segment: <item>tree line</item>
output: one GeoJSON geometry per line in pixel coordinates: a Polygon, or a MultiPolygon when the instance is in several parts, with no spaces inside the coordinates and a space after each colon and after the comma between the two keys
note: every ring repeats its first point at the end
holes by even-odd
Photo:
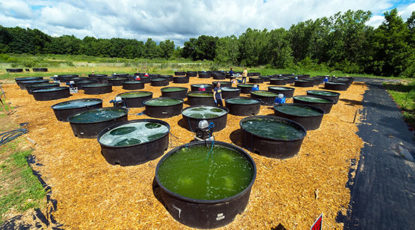
{"type": "Polygon", "coordinates": [[[42,53],[61,54],[81,54],[93,56],[135,58],[163,58],[167,59],[182,57],[194,60],[211,60],[221,64],[245,66],[253,66],[266,65],[276,68],[287,68],[297,65],[316,66],[339,70],[348,73],[364,73],[388,76],[400,76],[415,77],[415,11],[405,22],[398,14],[398,10],[394,9],[384,13],[384,22],[377,28],[366,25],[371,16],[371,11],[354,11],[340,12],[330,17],[326,17],[310,20],[293,25],[287,30],[283,28],[271,30],[260,30],[248,28],[244,33],[239,36],[216,37],[204,35],[187,40],[182,47],[176,47],[173,41],[167,40],[157,43],[150,38],[145,42],[132,39],[113,38],[109,39],[99,39],[92,37],[86,37],[82,39],[66,35],[58,37],[52,37],[36,29],[8,28],[0,26],[0,53],[23,53],[38,54],[42,53]]]}

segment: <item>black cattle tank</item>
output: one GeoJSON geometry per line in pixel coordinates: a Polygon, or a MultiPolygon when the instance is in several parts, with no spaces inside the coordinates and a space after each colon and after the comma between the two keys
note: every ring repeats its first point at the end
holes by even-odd
{"type": "Polygon", "coordinates": [[[146,115],[157,118],[166,118],[178,115],[180,114],[183,107],[183,100],[179,99],[171,98],[165,97],[167,98],[159,97],[161,98],[156,98],[145,101],[144,104],[146,109],[145,110],[146,115]]]}
{"type": "Polygon", "coordinates": [[[213,96],[213,93],[211,92],[202,92],[198,91],[200,92],[189,92],[187,95],[189,105],[194,106],[201,105],[212,106],[216,106],[213,96]]]}
{"type": "Polygon", "coordinates": [[[291,157],[295,155],[299,152],[303,140],[306,135],[306,131],[303,126],[294,121],[279,117],[273,116],[252,116],[243,119],[240,121],[240,125],[242,132],[242,142],[243,146],[251,151],[267,157],[283,159],[291,157]]]}
{"type": "Polygon", "coordinates": [[[324,111],[316,107],[303,104],[299,104],[293,103],[295,104],[285,104],[274,106],[274,111],[275,115],[281,117],[289,119],[297,122],[303,126],[307,130],[314,130],[319,128],[324,114],[324,111]]]}
{"type": "Polygon", "coordinates": [[[223,87],[222,90],[222,95],[223,99],[227,99],[232,98],[239,97],[241,92],[241,89],[236,87],[223,87]]]}
{"type": "Polygon", "coordinates": [[[67,101],[56,104],[51,107],[53,110],[57,119],[57,120],[66,122],[70,116],[71,116],[78,113],[92,109],[102,108],[102,100],[100,99],[89,98],[87,99],[80,99],[67,101]]]}
{"type": "Polygon", "coordinates": [[[284,87],[274,86],[270,86],[269,88],[268,86],[268,91],[278,94],[283,94],[286,98],[290,98],[293,97],[295,89],[290,87],[284,87]]]}
{"type": "Polygon", "coordinates": [[[133,91],[129,92],[123,93],[116,95],[122,98],[123,104],[124,105],[128,108],[137,108],[142,107],[144,106],[144,102],[152,98],[153,94],[152,92],[146,91],[133,91]]]}
{"type": "Polygon", "coordinates": [[[303,95],[301,96],[294,96],[293,98],[295,103],[305,104],[317,107],[323,110],[325,114],[330,112],[333,105],[333,101],[329,99],[303,95]]]}
{"type": "Polygon", "coordinates": [[[52,88],[46,88],[34,90],[32,92],[33,97],[34,95],[35,100],[40,101],[44,101],[53,100],[70,97],[71,96],[70,91],[68,87],[56,87],[52,88]]]}
{"type": "Polygon", "coordinates": [[[225,100],[226,104],[226,106],[229,110],[229,113],[233,115],[244,116],[255,115],[259,112],[260,108],[260,101],[253,99],[245,97],[241,97],[237,98],[233,98],[227,99],[225,100]]]}
{"type": "Polygon", "coordinates": [[[188,89],[184,87],[164,87],[166,88],[162,88],[161,91],[162,97],[166,97],[179,99],[183,99],[187,97],[187,93],[188,89]]]}
{"type": "Polygon", "coordinates": [[[168,149],[170,125],[162,120],[148,119],[139,119],[120,123],[106,128],[99,133],[97,139],[101,147],[101,152],[107,162],[113,165],[129,166],[141,164],[157,158],[163,154],[168,149]]]}
{"type": "Polygon", "coordinates": [[[72,129],[75,136],[81,138],[95,138],[100,132],[106,128],[114,125],[119,123],[127,121],[128,111],[127,109],[119,108],[99,108],[89,110],[73,115],[68,118],[72,129]]]}
{"type": "Polygon", "coordinates": [[[98,94],[103,94],[112,92],[112,84],[98,83],[93,83],[95,84],[91,84],[83,85],[82,89],[83,89],[85,94],[95,95],[98,94]]]}
{"type": "Polygon", "coordinates": [[[221,108],[212,106],[194,106],[186,108],[182,112],[182,114],[185,125],[188,130],[195,132],[197,128],[200,121],[203,120],[207,120],[210,124],[211,122],[215,125],[212,129],[213,132],[220,131],[226,127],[227,117],[229,110],[225,108],[221,108]]]}

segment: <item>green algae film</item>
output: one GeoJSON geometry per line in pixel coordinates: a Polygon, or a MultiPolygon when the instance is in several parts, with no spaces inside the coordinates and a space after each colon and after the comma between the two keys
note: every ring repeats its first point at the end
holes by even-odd
{"type": "Polygon", "coordinates": [[[167,88],[162,88],[161,91],[164,92],[174,92],[187,91],[187,88],[181,87],[165,87],[167,88]]]}
{"type": "Polygon", "coordinates": [[[188,96],[195,97],[213,97],[213,93],[189,93],[188,96]]]}
{"type": "Polygon", "coordinates": [[[260,96],[269,97],[276,97],[279,96],[275,93],[266,91],[252,91],[251,94],[260,96]]]}
{"type": "Polygon", "coordinates": [[[307,91],[307,93],[316,94],[314,95],[329,96],[338,96],[339,94],[334,92],[319,90],[311,90],[307,91]]]}
{"type": "Polygon", "coordinates": [[[164,160],[159,167],[158,172],[158,179],[161,184],[170,191],[185,197],[200,200],[218,200],[230,197],[239,193],[249,186],[254,176],[253,167],[251,163],[243,156],[234,150],[216,144],[210,154],[211,146],[196,145],[196,146],[186,147],[182,148],[164,160]]]}
{"type": "Polygon", "coordinates": [[[123,125],[117,127],[110,130],[105,133],[100,137],[99,142],[105,145],[109,146],[122,147],[140,144],[156,140],[166,135],[169,131],[168,127],[162,124],[153,122],[146,122],[138,122],[130,123],[123,125]]]}
{"type": "Polygon", "coordinates": [[[111,108],[107,109],[97,109],[89,110],[73,116],[74,117],[71,117],[69,121],[75,123],[93,123],[106,121],[114,119],[119,118],[126,115],[127,113],[124,109],[120,109],[111,108]]]}
{"type": "Polygon", "coordinates": [[[117,95],[120,96],[122,98],[133,98],[142,97],[151,96],[152,94],[151,92],[143,91],[139,91],[135,92],[130,92],[124,93],[117,95]]]}
{"type": "Polygon", "coordinates": [[[261,103],[257,100],[248,98],[230,98],[232,99],[228,99],[227,98],[226,103],[233,104],[256,104],[261,103]]]}
{"type": "Polygon", "coordinates": [[[277,119],[263,118],[255,118],[244,121],[241,125],[243,129],[248,132],[256,135],[261,137],[274,139],[281,140],[294,140],[301,139],[304,135],[303,131],[293,126],[286,122],[277,119]]]}
{"type": "Polygon", "coordinates": [[[276,106],[274,107],[276,110],[286,114],[305,117],[310,116],[320,116],[324,113],[310,107],[297,105],[283,105],[281,106],[276,106]]]}
{"type": "Polygon", "coordinates": [[[153,98],[155,99],[151,99],[143,103],[146,105],[149,106],[168,106],[177,105],[183,103],[183,101],[181,100],[170,98],[153,98]]]}
{"type": "Polygon", "coordinates": [[[224,115],[228,112],[225,110],[220,108],[209,106],[205,106],[201,107],[194,107],[187,109],[182,112],[184,116],[185,116],[198,119],[207,119],[216,118],[224,115]]]}
{"type": "Polygon", "coordinates": [[[94,99],[81,99],[79,100],[73,100],[60,103],[53,106],[51,107],[54,109],[59,109],[57,110],[64,109],[71,109],[87,107],[95,105],[102,103],[102,100],[94,99]]]}
{"type": "Polygon", "coordinates": [[[295,96],[294,99],[306,102],[317,103],[332,103],[332,101],[322,98],[310,96],[295,96]]]}

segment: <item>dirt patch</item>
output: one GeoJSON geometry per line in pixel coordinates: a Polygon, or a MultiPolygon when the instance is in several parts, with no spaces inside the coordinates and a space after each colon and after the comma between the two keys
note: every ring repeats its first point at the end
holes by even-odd
{"type": "MultiPolygon", "coordinates": [[[[55,103],[70,100],[66,99],[43,102],[36,101],[25,91],[20,90],[15,84],[5,84],[4,88],[9,99],[13,106],[18,106],[16,113],[12,116],[16,123],[29,122],[30,133],[26,134],[37,143],[34,154],[41,165],[36,168],[53,189],[52,197],[58,201],[58,209],[55,215],[57,221],[64,224],[67,229],[111,229],[115,228],[126,229],[185,229],[186,227],[173,219],[164,207],[153,195],[152,184],[157,163],[160,158],[141,165],[128,167],[113,166],[107,163],[100,153],[100,147],[96,139],[81,139],[74,137],[69,124],[57,121],[51,107],[55,103]]],[[[363,143],[356,133],[358,129],[353,121],[357,110],[363,107],[358,103],[349,103],[350,101],[361,102],[366,89],[366,85],[354,84],[345,92],[341,92],[340,99],[329,114],[325,114],[320,129],[308,132],[298,156],[285,160],[277,160],[250,153],[257,165],[257,178],[252,190],[249,203],[246,210],[223,229],[269,229],[281,224],[288,229],[308,229],[320,214],[324,213],[324,229],[340,229],[344,224],[335,222],[338,211],[345,215],[350,199],[350,192],[345,186],[348,180],[348,174],[352,159],[358,160],[363,143]]],[[[193,133],[178,125],[181,115],[170,118],[162,119],[170,124],[172,134],[176,137],[170,137],[171,148],[193,140],[193,133]]],[[[239,144],[238,137],[239,121],[244,117],[228,115],[227,128],[215,134],[216,140],[232,143],[231,137],[239,144]]],[[[118,93],[127,92],[120,87],[114,87],[114,92],[107,94],[94,96],[78,93],[69,99],[89,98],[102,98],[105,106],[111,106],[110,102],[118,93]]],[[[189,84],[170,84],[170,86],[185,86],[190,88],[190,84],[200,83],[211,83],[214,79],[204,79],[192,78],[189,84]]],[[[145,115],[136,115],[145,109],[130,109],[129,120],[149,118],[145,115]]],[[[152,91],[155,97],[161,96],[160,87],[152,87],[147,83],[144,90],[152,91]]],[[[295,95],[305,95],[307,90],[320,87],[301,88],[296,87],[295,95]]],[[[266,106],[261,106],[260,115],[273,114],[272,110],[266,106]]],[[[260,89],[267,90],[268,84],[262,83],[260,89]]]]}

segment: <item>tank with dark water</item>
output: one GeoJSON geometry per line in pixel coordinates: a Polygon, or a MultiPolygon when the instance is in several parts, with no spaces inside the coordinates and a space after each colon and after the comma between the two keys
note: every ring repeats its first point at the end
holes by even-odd
{"type": "Polygon", "coordinates": [[[128,117],[128,110],[121,108],[101,108],[97,109],[93,109],[89,110],[73,115],[68,118],[72,129],[75,136],[81,138],[95,138],[98,134],[100,132],[106,128],[114,125],[119,123],[127,121],[128,117]]]}
{"type": "Polygon", "coordinates": [[[67,101],[56,104],[52,106],[52,108],[54,112],[57,119],[57,120],[66,122],[70,116],[81,112],[86,111],[91,109],[102,108],[102,100],[100,99],[89,98],[87,99],[80,99],[67,101]]]}
{"type": "Polygon", "coordinates": [[[238,84],[237,87],[241,89],[241,93],[247,94],[251,92],[252,88],[255,85],[253,84],[238,84]]]}
{"type": "Polygon", "coordinates": [[[238,98],[234,98],[226,99],[225,102],[226,102],[226,106],[229,110],[229,113],[233,115],[244,116],[255,115],[259,112],[260,108],[260,101],[259,101],[255,99],[244,97],[240,97],[238,98]]]}
{"type": "Polygon", "coordinates": [[[123,83],[123,89],[128,90],[133,90],[144,89],[145,85],[145,83],[141,81],[126,81],[124,82],[123,83]]]}
{"type": "Polygon", "coordinates": [[[151,86],[165,86],[169,85],[169,80],[166,78],[162,78],[158,77],[160,78],[155,78],[151,80],[151,86]]]}
{"type": "Polygon", "coordinates": [[[236,87],[222,87],[222,97],[223,99],[227,99],[232,98],[239,97],[241,92],[241,89],[236,87]]]}
{"type": "Polygon", "coordinates": [[[32,91],[32,95],[34,96],[35,100],[40,101],[44,101],[53,100],[70,97],[71,96],[70,91],[68,87],[54,87],[50,88],[46,88],[38,89],[32,91]]]}
{"type": "Polygon", "coordinates": [[[268,86],[268,91],[278,94],[283,94],[286,98],[290,98],[293,97],[295,89],[290,87],[284,87],[274,86],[270,86],[269,88],[268,86]]]}
{"type": "Polygon", "coordinates": [[[324,114],[324,111],[319,108],[312,106],[303,104],[299,104],[293,103],[295,104],[285,104],[274,106],[275,115],[281,117],[289,119],[297,122],[303,126],[307,130],[314,130],[319,128],[324,114]]]}
{"type": "Polygon", "coordinates": [[[128,108],[137,108],[142,107],[144,106],[144,102],[152,98],[153,94],[152,92],[146,91],[133,91],[129,92],[123,93],[116,95],[120,97],[121,97],[122,100],[124,105],[128,108]]]}
{"type": "Polygon", "coordinates": [[[177,147],[166,154],[159,162],[156,169],[155,178],[154,192],[164,205],[173,218],[185,225],[197,228],[215,228],[223,226],[232,222],[237,214],[241,214],[245,209],[248,203],[251,189],[256,177],[256,165],[252,158],[242,149],[227,143],[217,141],[213,142],[192,142],[188,144],[177,147]]]}
{"type": "Polygon", "coordinates": [[[183,99],[187,97],[187,94],[188,88],[182,87],[164,87],[166,88],[162,88],[161,91],[162,97],[167,97],[179,99],[183,99]]]}
{"type": "Polygon", "coordinates": [[[91,84],[83,85],[82,89],[83,89],[85,94],[95,95],[100,94],[111,93],[112,91],[112,84],[100,83],[95,83],[91,84]]]}
{"type": "Polygon", "coordinates": [[[97,138],[98,141],[101,146],[101,152],[107,162],[113,165],[118,164],[122,166],[127,166],[141,164],[157,158],[163,154],[168,149],[170,125],[162,120],[148,119],[141,119],[139,120],[134,120],[117,124],[106,128],[100,132],[97,138]]]}
{"type": "Polygon", "coordinates": [[[333,90],[346,91],[348,89],[348,85],[346,83],[332,82],[327,82],[324,84],[324,88],[329,90],[333,90]]]}
{"type": "Polygon", "coordinates": [[[240,126],[242,131],[242,142],[243,146],[251,151],[267,157],[282,159],[292,157],[298,153],[301,147],[301,145],[306,134],[306,131],[303,126],[291,120],[274,116],[253,116],[242,119],[240,122],[240,126]]]}
{"type": "Polygon", "coordinates": [[[179,99],[164,97],[159,97],[161,98],[156,98],[148,100],[144,102],[146,115],[157,118],[166,118],[178,115],[180,114],[183,107],[183,100],[179,99]]]}
{"type": "Polygon", "coordinates": [[[174,77],[173,78],[173,83],[180,83],[178,84],[183,83],[189,83],[189,77],[185,76],[176,76],[174,77]]]}
{"type": "Polygon", "coordinates": [[[195,106],[193,107],[189,107],[183,110],[182,113],[184,124],[189,131],[195,132],[197,128],[200,121],[203,120],[207,120],[210,124],[212,121],[213,125],[212,131],[214,132],[222,130],[226,127],[227,117],[229,110],[225,108],[221,108],[212,106],[195,106]]]}
{"type": "Polygon", "coordinates": [[[211,92],[199,92],[195,91],[197,92],[190,92],[187,94],[188,100],[189,105],[194,106],[201,105],[212,106],[216,106],[213,96],[213,93],[211,92]]]}
{"type": "Polygon", "coordinates": [[[255,99],[261,102],[262,105],[273,105],[275,100],[278,95],[279,94],[275,94],[277,93],[261,90],[257,90],[259,91],[251,91],[251,98],[255,99]]]}
{"type": "Polygon", "coordinates": [[[308,90],[307,93],[307,95],[328,99],[332,100],[335,103],[333,104],[337,104],[340,94],[340,93],[328,91],[322,90],[308,90]]]}
{"type": "Polygon", "coordinates": [[[32,94],[32,91],[35,90],[39,89],[50,88],[58,87],[61,85],[58,83],[42,83],[38,84],[30,85],[26,86],[26,90],[27,90],[29,94],[32,94]]]}
{"type": "Polygon", "coordinates": [[[323,110],[325,114],[330,112],[333,105],[333,101],[329,99],[312,96],[304,95],[301,96],[297,96],[293,97],[294,104],[295,103],[297,103],[311,105],[319,108],[323,110]]]}

